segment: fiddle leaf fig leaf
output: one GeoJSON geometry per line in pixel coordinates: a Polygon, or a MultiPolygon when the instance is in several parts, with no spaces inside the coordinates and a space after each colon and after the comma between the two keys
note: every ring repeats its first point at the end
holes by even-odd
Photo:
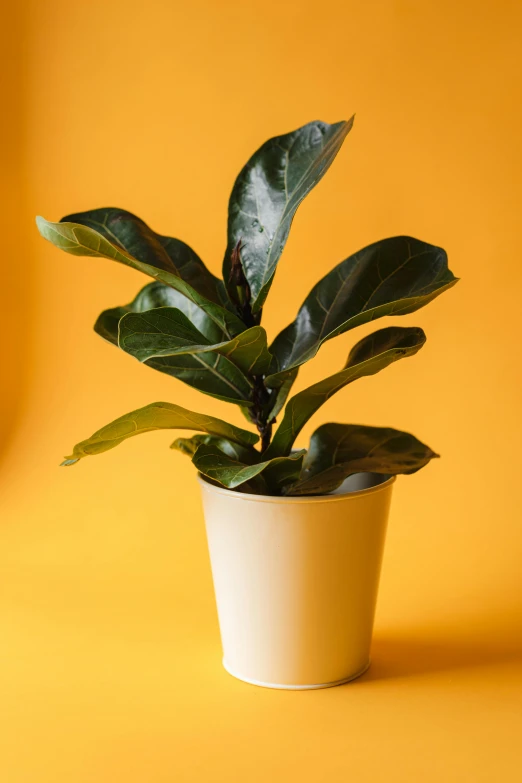
{"type": "Polygon", "coordinates": [[[454,285],[458,281],[448,268],[446,252],[442,249],[407,236],[399,236],[374,243],[339,264],[314,287],[301,307],[295,321],[283,330],[276,338],[270,349],[275,356],[270,375],[264,380],[268,387],[278,387],[287,379],[289,371],[314,357],[324,342],[357,326],[384,316],[396,316],[414,312],[454,285]]]}
{"type": "MultiPolygon", "coordinates": [[[[128,242],[128,249],[114,235],[110,240],[106,234],[80,223],[66,222],[52,223],[38,216],[36,222],[41,235],[56,246],[73,255],[102,257],[114,260],[139,271],[177,290],[202,309],[215,324],[230,338],[242,332],[246,327],[240,319],[221,305],[211,301],[197,291],[194,287],[181,277],[180,273],[186,266],[175,267],[166,260],[170,258],[163,248],[165,257],[159,258],[155,252],[149,254],[143,251],[142,244],[147,242],[142,236],[137,243],[128,242]],[[140,252],[140,257],[133,256],[132,252],[140,252]]],[[[160,243],[154,248],[159,254],[160,243]]],[[[193,273],[189,277],[193,281],[193,273]]]]}
{"type": "Polygon", "coordinates": [[[227,340],[223,330],[217,326],[201,308],[178,291],[160,282],[154,281],[144,287],[130,304],[106,310],[99,317],[94,327],[95,331],[111,343],[118,345],[118,324],[123,315],[130,312],[139,313],[162,307],[174,307],[182,311],[196,329],[203,334],[210,344],[218,343],[227,340]]]}
{"type": "Polygon", "coordinates": [[[270,139],[257,150],[240,173],[234,185],[229,203],[228,242],[223,268],[223,276],[226,283],[230,280],[232,257],[235,248],[241,243],[241,259],[252,297],[251,306],[254,313],[259,311],[263,305],[275,274],[277,264],[287,239],[293,218],[300,203],[325,174],[353,125],[353,117],[347,122],[339,122],[332,125],[318,121],[311,122],[293,132],[270,139]]]}
{"type": "Polygon", "coordinates": [[[188,438],[178,438],[171,444],[171,448],[179,451],[188,456],[193,457],[200,445],[204,444],[209,445],[221,451],[224,455],[248,465],[253,464],[260,461],[261,454],[252,447],[239,444],[226,439],[211,435],[198,434],[188,438]]]}
{"type": "Polygon", "coordinates": [[[226,357],[247,375],[256,375],[265,373],[270,365],[271,355],[268,351],[266,333],[263,327],[255,326],[243,332],[230,340],[213,345],[196,329],[188,318],[177,308],[162,307],[140,313],[129,313],[123,316],[119,324],[119,346],[124,350],[143,362],[149,359],[187,354],[193,355],[211,351],[226,357]]]}
{"type": "Polygon", "coordinates": [[[124,415],[96,432],[89,438],[77,444],[73,450],[73,454],[65,459],[62,465],[72,465],[87,456],[99,454],[115,447],[130,437],[146,432],[164,429],[187,429],[203,432],[230,440],[246,446],[252,445],[258,441],[259,436],[213,417],[191,411],[175,404],[163,402],[156,402],[124,415]]]}
{"type": "MultiPolygon", "coordinates": [[[[181,355],[174,357],[160,357],[143,362],[146,366],[174,377],[206,394],[247,408],[251,406],[252,383],[238,367],[226,357],[210,351],[194,355],[181,355]]],[[[133,302],[127,305],[106,310],[99,316],[94,327],[95,331],[114,345],[118,346],[118,329],[121,318],[129,312],[141,312],[152,307],[163,307],[174,306],[183,312],[191,322],[205,337],[210,342],[224,340],[224,334],[208,316],[204,311],[176,290],[158,282],[153,282],[143,288],[133,302]]]]}
{"type": "Polygon", "coordinates": [[[426,338],[422,329],[415,327],[388,327],[372,334],[360,341],[351,351],[344,369],[309,387],[291,398],[287,404],[283,418],[265,455],[270,458],[289,454],[296,437],[309,419],[328,399],[345,386],[359,378],[375,374],[399,359],[414,355],[424,345],[426,338]]]}
{"type": "Polygon", "coordinates": [[[419,470],[438,455],[412,435],[395,429],[333,423],[328,423],[318,428],[311,437],[310,448],[304,460],[300,480],[285,489],[285,495],[312,495],[325,494],[338,488],[348,476],[360,472],[370,472],[389,475],[410,474],[419,470]]]}
{"type": "MultiPolygon", "coordinates": [[[[199,472],[228,488],[233,489],[265,472],[269,473],[272,490],[280,489],[299,475],[305,450],[297,452],[287,457],[265,460],[256,464],[248,464],[224,454],[221,450],[213,445],[202,444],[197,449],[192,460],[199,472]]],[[[277,494],[274,490],[271,494],[277,494]]]]}
{"type": "Polygon", "coordinates": [[[173,274],[181,278],[206,299],[217,304],[225,304],[227,300],[224,284],[208,270],[198,255],[183,241],[155,233],[145,222],[135,215],[123,209],[108,207],[68,215],[59,222],[78,224],[91,228],[110,242],[119,246],[133,257],[149,265],[173,274]]]}

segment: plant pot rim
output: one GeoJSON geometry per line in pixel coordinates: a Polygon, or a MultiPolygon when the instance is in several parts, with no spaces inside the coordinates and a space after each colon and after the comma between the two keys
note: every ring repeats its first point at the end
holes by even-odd
{"type": "Polygon", "coordinates": [[[344,501],[364,495],[374,494],[388,489],[396,480],[396,475],[389,476],[389,478],[371,487],[337,494],[294,496],[274,496],[245,493],[211,484],[203,474],[198,473],[197,476],[198,483],[216,494],[221,494],[239,500],[244,500],[279,504],[284,505],[310,503],[324,503],[344,501]]]}

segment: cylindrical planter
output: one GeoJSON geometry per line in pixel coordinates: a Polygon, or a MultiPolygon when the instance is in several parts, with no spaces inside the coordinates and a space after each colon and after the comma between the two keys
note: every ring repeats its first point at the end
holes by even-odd
{"type": "Polygon", "coordinates": [[[309,497],[276,497],[245,494],[212,485],[200,476],[208,543],[224,654],[223,665],[230,674],[249,683],[272,688],[303,689],[327,687],[344,683],[361,675],[368,667],[374,616],[391,494],[395,477],[359,474],[349,478],[335,494],[309,497]]]}

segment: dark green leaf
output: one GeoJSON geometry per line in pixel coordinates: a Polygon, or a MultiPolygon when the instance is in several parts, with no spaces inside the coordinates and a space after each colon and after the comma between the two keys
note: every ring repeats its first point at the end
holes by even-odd
{"type": "Polygon", "coordinates": [[[117,261],[138,270],[184,294],[187,298],[204,310],[211,320],[230,338],[244,331],[245,326],[241,320],[222,306],[211,301],[199,293],[181,277],[178,270],[163,268],[148,262],[135,257],[118,242],[107,239],[103,234],[87,225],[67,222],[51,223],[38,216],[36,223],[42,236],[61,249],[73,255],[103,257],[117,261]]]}
{"type": "Polygon", "coordinates": [[[171,448],[175,449],[192,458],[199,446],[203,444],[212,446],[223,452],[223,454],[244,464],[249,465],[259,461],[261,457],[260,452],[256,451],[253,447],[245,446],[231,441],[227,439],[205,434],[198,434],[188,438],[178,438],[171,444],[171,448]]]}
{"type": "Polygon", "coordinates": [[[101,453],[115,447],[128,438],[146,432],[162,429],[186,429],[209,433],[245,445],[252,445],[258,441],[258,436],[252,433],[229,424],[219,419],[191,411],[171,403],[157,402],[122,416],[93,434],[90,438],[79,443],[74,447],[73,454],[65,459],[64,465],[73,464],[84,457],[101,453]]]}
{"type": "Polygon", "coordinates": [[[265,374],[270,364],[271,356],[268,351],[266,333],[262,326],[254,326],[228,341],[212,344],[195,328],[191,322],[179,309],[163,307],[139,313],[129,313],[123,316],[119,324],[119,346],[142,362],[152,358],[202,353],[211,351],[225,356],[247,375],[265,374]]]}
{"type": "Polygon", "coordinates": [[[339,487],[348,476],[360,472],[370,472],[389,475],[414,473],[423,467],[433,458],[438,457],[431,449],[410,434],[389,428],[368,427],[360,425],[329,423],[318,428],[312,436],[308,453],[304,461],[300,480],[286,489],[288,495],[321,495],[332,491],[339,487]]]}
{"type": "Polygon", "coordinates": [[[390,327],[378,331],[361,340],[351,351],[344,369],[295,395],[287,403],[282,421],[266,453],[267,458],[289,454],[296,437],[309,419],[327,400],[346,385],[362,377],[374,374],[378,372],[399,359],[414,355],[422,346],[426,339],[423,331],[416,327],[390,327]]]}
{"type": "Polygon", "coordinates": [[[118,328],[119,320],[128,312],[140,313],[149,310],[162,307],[174,307],[182,311],[198,331],[202,333],[211,344],[222,342],[226,337],[222,329],[216,325],[202,309],[178,291],[160,282],[155,281],[146,285],[130,304],[104,311],[99,317],[94,327],[96,332],[109,341],[116,345],[118,344],[118,328]]]}
{"type": "Polygon", "coordinates": [[[227,300],[226,293],[223,283],[209,271],[196,253],[185,243],[178,239],[162,236],[153,232],[144,221],[128,211],[109,207],[69,215],[61,219],[61,223],[73,223],[89,227],[101,235],[110,242],[120,247],[133,257],[147,264],[180,277],[205,298],[217,304],[224,304],[227,300]]]}
{"type": "Polygon", "coordinates": [[[353,118],[346,122],[341,122],[331,125],[318,121],[311,122],[293,132],[270,139],[255,153],[240,173],[233,188],[229,204],[228,241],[223,268],[224,282],[229,280],[233,250],[241,242],[241,259],[252,297],[252,312],[260,311],[273,279],[277,264],[287,239],[292,221],[299,204],[325,174],[340,148],[353,123],[353,118]]]}
{"type": "Polygon", "coordinates": [[[252,479],[270,468],[270,479],[275,491],[295,478],[299,473],[305,451],[297,452],[288,457],[278,458],[250,465],[226,455],[219,449],[212,445],[201,444],[197,450],[192,460],[199,472],[228,488],[232,489],[252,479]]]}
{"type": "Polygon", "coordinates": [[[455,284],[457,280],[448,268],[446,252],[442,249],[409,237],[395,237],[372,244],[339,264],[314,287],[300,309],[296,319],[278,335],[270,349],[274,356],[274,363],[266,383],[270,387],[279,387],[288,376],[288,371],[313,358],[323,342],[366,322],[385,316],[403,315],[415,311],[455,284]]]}
{"type": "Polygon", "coordinates": [[[285,404],[289,393],[298,373],[298,368],[297,368],[289,372],[281,386],[272,390],[270,397],[270,409],[267,421],[271,422],[275,421],[279,413],[285,404]]]}
{"type": "MultiPolygon", "coordinates": [[[[174,357],[162,357],[145,361],[146,366],[174,377],[203,392],[222,400],[247,407],[252,405],[250,398],[252,391],[252,383],[237,366],[226,357],[211,351],[194,355],[182,355],[174,357]]],[[[201,308],[197,306],[177,291],[158,282],[146,285],[131,304],[104,311],[99,317],[94,327],[96,332],[115,345],[118,345],[118,328],[120,319],[129,312],[139,312],[155,307],[167,307],[171,305],[182,311],[196,328],[204,335],[206,340],[220,342],[224,337],[223,333],[201,308]]]]}

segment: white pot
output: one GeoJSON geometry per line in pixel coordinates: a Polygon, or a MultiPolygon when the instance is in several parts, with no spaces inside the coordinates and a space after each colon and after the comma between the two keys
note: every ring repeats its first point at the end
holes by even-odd
{"type": "Polygon", "coordinates": [[[200,476],[208,541],[224,655],[223,665],[230,674],[249,683],[272,688],[295,689],[321,688],[340,684],[360,676],[368,667],[374,616],[390,501],[395,477],[359,474],[349,478],[336,493],[322,496],[289,498],[245,494],[212,485],[200,476]]]}

